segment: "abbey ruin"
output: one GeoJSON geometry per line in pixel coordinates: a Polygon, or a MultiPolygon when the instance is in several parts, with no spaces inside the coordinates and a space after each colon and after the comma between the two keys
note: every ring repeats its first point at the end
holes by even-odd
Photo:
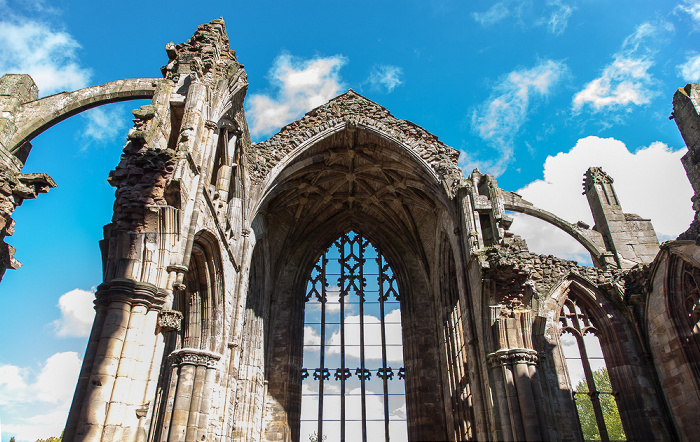
{"type": "Polygon", "coordinates": [[[266,441],[309,440],[309,430],[325,440],[383,439],[436,440],[584,440],[577,403],[587,403],[602,440],[609,439],[603,403],[616,403],[627,440],[694,440],[700,432],[700,228],[700,84],[688,84],[673,96],[674,118],[689,150],[682,160],[695,193],[696,221],[678,239],[660,245],[649,220],[624,212],[610,177],[598,167],[589,168],[582,183],[596,226],[569,222],[536,207],[513,192],[500,189],[494,177],[476,171],[465,177],[457,162],[458,152],[415,124],[394,117],[388,110],[350,90],[313,110],[266,141],[252,144],[243,108],[248,76],[230,46],[223,19],[201,25],[187,43],[167,45],[163,78],[123,80],[38,99],[38,89],[28,75],[4,75],[0,81],[0,274],[17,266],[13,248],[4,242],[14,231],[13,211],[25,200],[49,191],[56,183],[45,173],[21,173],[35,136],[66,118],[101,104],[149,97],[152,103],[138,108],[120,162],[107,178],[116,191],[113,217],[101,242],[104,278],[95,295],[96,314],[65,430],[64,441],[266,441]],[[512,211],[543,219],[570,234],[590,252],[594,267],[529,252],[524,241],[510,230],[512,211]],[[599,366],[607,369],[609,388],[598,385],[599,366]]]}

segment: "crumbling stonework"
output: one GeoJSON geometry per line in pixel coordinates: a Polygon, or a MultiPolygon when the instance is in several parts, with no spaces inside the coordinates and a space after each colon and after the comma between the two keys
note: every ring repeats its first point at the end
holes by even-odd
{"type": "MultiPolygon", "coordinates": [[[[224,22],[220,19],[199,26],[193,38],[182,44],[167,43],[163,79],[123,80],[39,100],[33,81],[26,75],[3,76],[0,86],[0,239],[12,234],[15,207],[56,185],[46,174],[21,174],[33,136],[64,118],[101,103],[148,96],[153,102],[136,110],[121,160],[108,179],[115,188],[114,215],[101,243],[104,279],[95,296],[96,315],[64,434],[66,441],[300,440],[305,283],[319,255],[334,240],[352,230],[370,239],[390,264],[400,295],[408,435],[411,440],[583,440],[561,338],[567,316],[581,318],[598,337],[628,440],[692,440],[700,429],[695,415],[700,404],[700,341],[699,337],[700,255],[695,226],[679,240],[659,246],[650,221],[622,211],[610,176],[595,166],[587,171],[584,185],[596,226],[568,222],[500,188],[494,177],[475,170],[465,178],[457,163],[457,152],[417,125],[394,117],[385,109],[351,90],[316,108],[263,143],[251,144],[243,108],[248,78],[230,45],[224,22]],[[590,252],[595,267],[529,252],[524,241],[511,230],[510,210],[541,218],[571,235],[590,252]]],[[[674,96],[674,115],[690,151],[683,161],[697,195],[700,190],[697,156],[699,135],[697,85],[689,85],[674,96]]],[[[0,247],[0,273],[16,266],[11,246],[0,247]]]]}

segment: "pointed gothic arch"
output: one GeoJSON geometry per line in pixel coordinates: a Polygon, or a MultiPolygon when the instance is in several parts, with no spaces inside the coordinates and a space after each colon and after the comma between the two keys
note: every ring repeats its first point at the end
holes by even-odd
{"type": "MultiPolygon", "coordinates": [[[[267,326],[264,343],[267,400],[266,435],[284,428],[279,439],[299,437],[304,304],[304,294],[309,273],[323,250],[336,238],[352,230],[360,231],[372,244],[381,249],[392,267],[402,298],[401,303],[406,381],[406,394],[409,438],[421,440],[454,434],[453,418],[448,418],[458,388],[455,382],[463,381],[464,369],[457,349],[450,347],[449,355],[440,356],[441,341],[446,337],[436,326],[445,316],[438,284],[434,280],[439,274],[440,262],[435,261],[438,248],[449,264],[453,252],[436,243],[436,232],[446,227],[454,232],[456,225],[442,226],[448,220],[459,219],[450,191],[436,173],[436,162],[427,161],[419,154],[423,147],[410,146],[369,126],[341,122],[297,148],[259,180],[255,192],[258,199],[251,217],[263,227],[267,258],[270,264],[269,307],[264,320],[267,326]],[[456,377],[444,373],[444,363],[455,365],[456,377]]],[[[466,297],[453,285],[450,299],[457,305],[456,299],[466,297]]],[[[464,346],[464,336],[450,338],[464,346]]],[[[449,277],[455,276],[456,268],[453,261],[449,277]]]]}
{"type": "Polygon", "coordinates": [[[621,294],[612,288],[605,290],[586,278],[574,273],[569,273],[550,291],[539,314],[546,319],[543,336],[537,340],[538,350],[552,355],[551,361],[546,361],[546,369],[551,374],[547,387],[556,394],[558,401],[554,414],[558,422],[550,423],[550,432],[560,437],[577,439],[581,437],[574,404],[572,380],[569,375],[560,338],[562,329],[562,311],[573,313],[573,304],[588,319],[600,344],[625,433],[629,440],[639,440],[664,431],[666,415],[658,402],[658,397],[653,385],[653,374],[647,361],[639,357],[643,351],[639,336],[622,306],[621,294]]]}

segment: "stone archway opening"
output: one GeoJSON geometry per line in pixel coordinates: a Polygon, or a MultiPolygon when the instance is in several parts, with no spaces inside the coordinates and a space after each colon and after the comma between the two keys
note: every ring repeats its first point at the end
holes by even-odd
{"type": "Polygon", "coordinates": [[[439,312],[430,279],[431,259],[436,249],[435,231],[440,229],[440,213],[452,209],[444,187],[425,167],[410,156],[403,147],[367,131],[347,127],[309,146],[284,168],[270,186],[252,227],[258,234],[265,237],[271,265],[270,304],[267,333],[265,337],[265,377],[268,381],[266,435],[286,426],[293,440],[300,438],[304,352],[304,317],[308,278],[319,258],[332,242],[352,231],[359,232],[379,250],[391,265],[400,300],[408,434],[411,439],[434,438],[437,433],[448,437],[440,363],[440,337],[434,325],[439,312]]]}

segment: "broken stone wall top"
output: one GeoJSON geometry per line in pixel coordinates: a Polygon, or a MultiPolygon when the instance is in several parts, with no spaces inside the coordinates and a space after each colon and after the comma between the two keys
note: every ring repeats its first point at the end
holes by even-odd
{"type": "Polygon", "coordinates": [[[459,152],[439,141],[437,137],[410,121],[397,119],[387,109],[356,93],[352,89],[327,103],[312,110],[300,119],[285,126],[269,140],[252,145],[248,155],[249,172],[254,183],[261,183],[272,169],[301,144],[317,135],[342,124],[354,125],[361,128],[363,126],[391,136],[411,149],[430,166],[435,174],[444,181],[448,189],[453,189],[463,181],[463,173],[457,163],[459,152]]]}

